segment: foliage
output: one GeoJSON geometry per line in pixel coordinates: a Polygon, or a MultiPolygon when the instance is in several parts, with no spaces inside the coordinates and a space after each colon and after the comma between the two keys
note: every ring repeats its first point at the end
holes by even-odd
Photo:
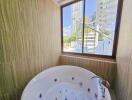
{"type": "Polygon", "coordinates": [[[104,39],[104,35],[103,34],[99,34],[98,36],[98,40],[101,41],[105,40],[104,39]]]}
{"type": "Polygon", "coordinates": [[[89,33],[94,31],[90,28],[85,28],[84,31],[84,33],[89,33]]]}
{"type": "Polygon", "coordinates": [[[65,36],[63,37],[64,43],[71,43],[71,41],[76,41],[77,37],[77,32],[74,32],[70,35],[72,36],[65,36]]]}
{"type": "Polygon", "coordinates": [[[65,36],[63,37],[64,43],[70,43],[71,41],[70,36],[65,36]]]}
{"type": "Polygon", "coordinates": [[[70,39],[71,37],[71,41],[76,41],[77,37],[77,32],[73,32],[75,33],[72,33],[70,39]]]}
{"type": "Polygon", "coordinates": [[[99,34],[99,37],[98,38],[99,41],[103,41],[105,39],[105,36],[104,35],[107,35],[107,36],[111,34],[111,32],[104,29],[100,30],[102,34],[99,34]],[[104,34],[104,35],[103,35],[104,34]]]}
{"type": "MultiPolygon", "coordinates": [[[[93,29],[89,28],[84,28],[84,34],[85,33],[89,33],[95,31],[93,29]]],[[[80,31],[82,34],[83,30],[80,31]]]]}
{"type": "Polygon", "coordinates": [[[106,35],[110,35],[112,33],[110,31],[103,29],[102,28],[101,32],[106,35]]]}

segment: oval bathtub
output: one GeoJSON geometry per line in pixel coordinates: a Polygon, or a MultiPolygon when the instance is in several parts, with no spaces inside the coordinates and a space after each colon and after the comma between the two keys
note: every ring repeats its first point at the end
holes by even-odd
{"type": "Polygon", "coordinates": [[[111,98],[109,92],[107,88],[101,84],[101,79],[99,78],[94,78],[96,75],[93,73],[87,70],[80,67],[73,66],[67,65],[63,65],[61,66],[56,66],[43,71],[31,80],[24,90],[22,95],[21,100],[111,100],[111,98]]]}

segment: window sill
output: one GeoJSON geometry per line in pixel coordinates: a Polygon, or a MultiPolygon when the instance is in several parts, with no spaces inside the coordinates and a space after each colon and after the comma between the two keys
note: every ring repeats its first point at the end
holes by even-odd
{"type": "Polygon", "coordinates": [[[67,53],[64,52],[60,55],[63,56],[68,57],[72,57],[84,59],[87,59],[100,61],[109,62],[116,63],[116,59],[113,58],[108,56],[103,56],[99,55],[99,56],[97,55],[93,55],[89,54],[91,55],[87,54],[88,55],[84,54],[71,53],[67,53]]]}

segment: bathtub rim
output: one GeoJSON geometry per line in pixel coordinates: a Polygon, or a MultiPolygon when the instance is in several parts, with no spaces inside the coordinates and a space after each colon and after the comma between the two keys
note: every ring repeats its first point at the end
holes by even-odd
{"type": "MultiPolygon", "coordinates": [[[[33,77],[27,84],[23,90],[20,100],[25,100],[23,98],[25,91],[26,93],[26,88],[27,90],[29,86],[36,82],[37,79],[43,74],[47,73],[52,70],[56,69],[58,66],[58,68],[61,67],[59,68],[64,67],[62,68],[66,67],[69,67],[76,68],[86,71],[90,73],[94,76],[98,76],[96,74],[89,70],[85,68],[79,66],[67,65],[60,65],[56,66],[53,66],[45,69],[33,77]]],[[[104,85],[104,87],[107,92],[105,93],[107,93],[107,97],[110,98],[109,100],[111,100],[111,97],[110,92],[108,89],[108,87],[107,89],[104,85]]]]}

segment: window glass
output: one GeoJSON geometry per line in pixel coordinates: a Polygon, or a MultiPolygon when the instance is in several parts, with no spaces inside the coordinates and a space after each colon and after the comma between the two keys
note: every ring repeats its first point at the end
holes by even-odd
{"type": "Polygon", "coordinates": [[[71,52],[82,53],[82,34],[83,24],[82,26],[83,18],[83,1],[81,1],[70,5],[63,8],[63,51],[66,52],[71,52]]]}
{"type": "Polygon", "coordinates": [[[114,39],[116,32],[115,34],[116,20],[117,12],[118,0],[85,0],[85,6],[84,4],[84,0],[82,0],[63,7],[62,10],[63,32],[63,52],[70,52],[86,54],[90,54],[103,55],[112,56],[113,51],[114,39]],[[85,12],[84,10],[85,7],[85,12]]]}
{"type": "Polygon", "coordinates": [[[84,39],[84,53],[92,54],[107,55],[112,55],[113,47],[114,37],[115,33],[116,15],[117,7],[118,3],[117,0],[85,0],[85,16],[84,39]]]}

